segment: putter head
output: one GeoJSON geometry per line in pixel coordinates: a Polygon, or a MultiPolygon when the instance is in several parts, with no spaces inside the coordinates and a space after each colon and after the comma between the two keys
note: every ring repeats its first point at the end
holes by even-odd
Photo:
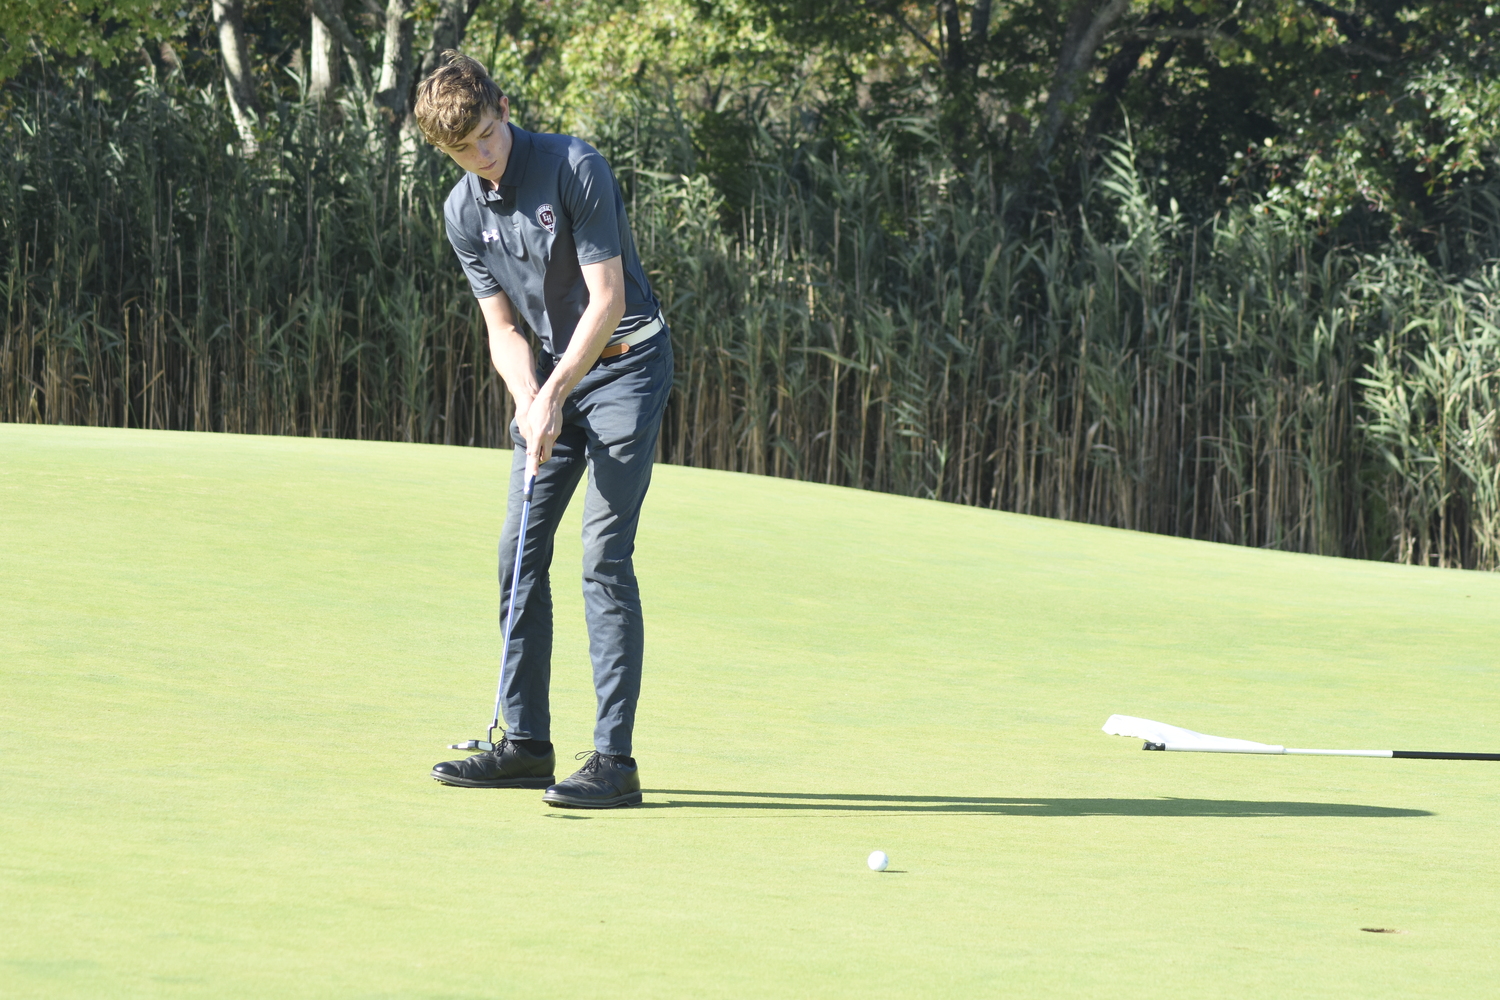
{"type": "Polygon", "coordinates": [[[464,742],[449,745],[449,749],[460,750],[474,750],[484,752],[495,750],[495,744],[487,741],[473,740],[469,740],[464,742]]]}

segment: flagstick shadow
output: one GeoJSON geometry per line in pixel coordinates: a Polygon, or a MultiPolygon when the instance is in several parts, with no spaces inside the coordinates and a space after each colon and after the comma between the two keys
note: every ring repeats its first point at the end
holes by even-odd
{"type": "Polygon", "coordinates": [[[781,793],[716,790],[646,789],[647,796],[664,797],[644,802],[644,808],[811,811],[868,813],[959,814],[1052,817],[1110,816],[1209,817],[1231,818],[1290,817],[1397,818],[1435,815],[1425,810],[1342,803],[1228,800],[1165,797],[1155,798],[1044,798],[1025,796],[972,797],[819,793],[781,793]]]}

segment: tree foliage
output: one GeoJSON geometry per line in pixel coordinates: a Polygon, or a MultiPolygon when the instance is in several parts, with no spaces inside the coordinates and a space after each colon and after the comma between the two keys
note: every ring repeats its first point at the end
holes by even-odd
{"type": "MultiPolygon", "coordinates": [[[[342,84],[381,106],[408,130],[413,87],[443,48],[456,42],[488,62],[532,125],[590,133],[641,103],[673,106],[679,140],[661,165],[711,176],[734,206],[751,133],[770,127],[822,144],[847,142],[851,123],[905,122],[898,154],[918,144],[945,152],[958,178],[980,168],[1012,190],[1068,201],[1113,139],[1129,136],[1154,169],[1161,194],[1201,219],[1246,195],[1345,235],[1378,238],[1391,227],[1412,238],[1442,222],[1445,204],[1467,185],[1493,177],[1500,140],[1500,18],[1487,0],[1019,0],[999,5],[990,0],[377,0],[73,0],[59,9],[33,0],[12,0],[0,7],[6,47],[0,78],[20,73],[31,56],[106,67],[131,54],[206,84],[219,77],[225,8],[240,15],[260,107],[295,99],[308,82],[313,17],[324,16],[350,67],[342,84]]],[[[1035,197],[1011,203],[1034,211],[1035,197]]]]}
{"type": "Polygon", "coordinates": [[[176,12],[156,0],[28,0],[5,0],[0,6],[0,81],[14,76],[28,60],[57,53],[69,58],[82,58],[108,67],[136,54],[145,39],[163,39],[177,33],[176,12]]]}

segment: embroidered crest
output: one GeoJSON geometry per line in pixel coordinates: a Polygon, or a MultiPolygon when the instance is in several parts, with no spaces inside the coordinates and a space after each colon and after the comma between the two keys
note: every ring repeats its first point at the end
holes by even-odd
{"type": "Polygon", "coordinates": [[[537,208],[536,217],[538,224],[547,230],[551,234],[555,235],[556,219],[555,213],[553,207],[549,204],[543,204],[537,208]]]}

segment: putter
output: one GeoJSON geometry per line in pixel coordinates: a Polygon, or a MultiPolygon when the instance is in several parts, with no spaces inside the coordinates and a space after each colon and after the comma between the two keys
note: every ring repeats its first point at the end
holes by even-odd
{"type": "Polygon", "coordinates": [[[1305,749],[1264,744],[1251,741],[1209,735],[1145,719],[1113,714],[1102,728],[1105,733],[1143,739],[1143,750],[1160,751],[1325,756],[1373,757],[1440,760],[1471,760],[1500,761],[1500,753],[1383,750],[1305,749]]]}
{"type": "Polygon", "coordinates": [[[501,727],[501,704],[503,697],[505,670],[515,618],[517,593],[519,588],[522,558],[536,474],[530,473],[525,482],[517,542],[517,551],[514,560],[510,594],[504,630],[500,667],[493,717],[485,740],[471,740],[449,745],[450,749],[486,752],[495,750],[494,731],[501,727]]]}

